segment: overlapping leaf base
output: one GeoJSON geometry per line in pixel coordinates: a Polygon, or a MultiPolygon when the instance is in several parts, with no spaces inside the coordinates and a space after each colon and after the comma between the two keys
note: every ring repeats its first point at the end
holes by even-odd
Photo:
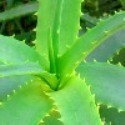
{"type": "Polygon", "coordinates": [[[57,109],[61,116],[60,120],[61,120],[64,125],[93,125],[91,124],[97,125],[101,125],[101,123],[98,112],[95,105],[94,98],[91,94],[89,89],[86,85],[85,81],[81,80],[79,77],[75,76],[73,76],[67,83],[65,86],[56,92],[53,92],[49,94],[52,99],[56,101],[55,102],[54,105],[57,106],[57,109]]]}
{"type": "Polygon", "coordinates": [[[14,94],[8,97],[7,100],[0,103],[0,125],[37,125],[44,116],[51,108],[52,107],[51,102],[42,91],[41,84],[39,81],[33,82],[23,86],[19,89],[16,90],[14,94]]]}

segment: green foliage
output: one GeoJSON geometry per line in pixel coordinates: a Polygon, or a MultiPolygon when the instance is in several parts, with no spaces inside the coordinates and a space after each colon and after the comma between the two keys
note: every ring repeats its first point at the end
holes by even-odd
{"type": "Polygon", "coordinates": [[[81,63],[79,67],[77,69],[78,72],[80,73],[81,77],[85,77],[86,78],[86,82],[89,83],[90,86],[93,93],[95,93],[97,102],[101,104],[107,104],[109,106],[117,107],[119,111],[120,110],[125,110],[125,106],[124,104],[125,102],[124,97],[125,93],[124,88],[125,88],[124,79],[125,72],[124,67],[114,65],[105,63],[99,63],[95,62],[97,63],[81,63]],[[117,90],[117,95],[116,93],[117,90]],[[118,79],[115,79],[116,78],[118,79]]]}
{"type": "Polygon", "coordinates": [[[125,69],[120,65],[109,64],[106,60],[113,56],[113,54],[123,48],[124,44],[124,34],[120,33],[120,32],[125,30],[125,12],[122,11],[101,21],[93,28],[81,36],[79,36],[79,24],[81,13],[81,0],[39,0],[38,22],[36,32],[36,44],[34,48],[30,48],[25,44],[11,37],[0,36],[0,125],[101,125],[105,124],[119,125],[122,121],[116,122],[123,116],[118,112],[125,111],[125,101],[124,97],[125,93],[125,69]],[[114,36],[116,37],[119,32],[120,34],[121,41],[113,40],[114,36]],[[108,111],[103,105],[114,108],[117,111],[108,111]],[[110,45],[105,49],[107,45],[106,40],[113,44],[113,46],[110,45]],[[92,62],[94,58],[102,62],[92,62]],[[99,52],[102,56],[97,56],[99,52]],[[85,62],[86,59],[91,62],[85,62]],[[100,111],[98,110],[100,105],[100,111]],[[113,117],[114,113],[116,116],[113,117]]]}
{"type": "Polygon", "coordinates": [[[22,5],[19,5],[12,8],[1,13],[0,14],[0,22],[3,21],[8,20],[22,16],[35,12],[36,12],[36,11],[38,7],[38,3],[36,2],[31,2],[31,3],[24,5],[26,4],[22,5]]]}
{"type": "Polygon", "coordinates": [[[117,112],[119,111],[115,108],[111,107],[106,107],[105,105],[101,105],[99,111],[100,109],[100,115],[102,119],[106,122],[106,125],[124,125],[125,121],[124,117],[125,119],[125,112],[123,111],[117,112]]]}
{"type": "Polygon", "coordinates": [[[119,0],[121,3],[124,9],[125,9],[125,1],[123,0],[119,0]]]}

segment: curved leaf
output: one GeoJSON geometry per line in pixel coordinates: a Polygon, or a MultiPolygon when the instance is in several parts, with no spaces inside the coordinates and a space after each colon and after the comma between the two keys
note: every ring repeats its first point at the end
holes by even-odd
{"type": "Polygon", "coordinates": [[[70,73],[78,66],[81,61],[87,57],[87,55],[91,53],[94,49],[105,41],[105,39],[109,38],[110,36],[118,31],[122,30],[120,29],[125,29],[125,12],[121,12],[119,13],[114,15],[103,21],[102,21],[96,26],[87,32],[81,37],[77,40],[76,41],[72,47],[66,52],[64,54],[61,58],[60,56],[59,62],[60,66],[59,65],[60,70],[60,74],[62,75],[63,78],[63,75],[70,73]]]}
{"type": "Polygon", "coordinates": [[[0,78],[3,77],[17,75],[29,75],[27,74],[32,75],[40,75],[44,73],[45,73],[45,72],[41,66],[37,63],[26,63],[22,64],[18,64],[4,65],[0,65],[0,78]]]}
{"type": "Polygon", "coordinates": [[[61,55],[67,50],[67,46],[71,46],[75,41],[78,35],[79,29],[80,29],[80,25],[79,21],[80,23],[81,9],[81,4],[83,0],[63,0],[61,8],[62,10],[60,16],[61,14],[60,19],[61,17],[60,21],[61,20],[59,28],[60,29],[59,40],[59,55],[61,55]],[[69,6],[70,4],[70,8],[69,10],[69,6]]]}
{"type": "Polygon", "coordinates": [[[39,124],[41,120],[47,112],[51,109],[52,105],[50,100],[49,100],[47,96],[46,97],[42,91],[41,85],[40,81],[35,81],[37,82],[32,81],[34,82],[27,84],[29,85],[24,86],[19,90],[14,93],[14,94],[9,97],[8,97],[7,101],[2,102],[0,106],[0,124],[3,125],[34,125],[39,124]]]}
{"type": "MultiPolygon", "coordinates": [[[[27,75],[31,75],[38,76],[42,79],[44,79],[51,88],[54,89],[56,88],[57,79],[55,75],[54,74],[50,74],[50,73],[44,70],[43,69],[38,63],[26,63],[22,64],[18,64],[4,65],[0,65],[0,78],[6,78],[7,80],[8,76],[16,76],[27,75]],[[50,84],[51,83],[53,84],[50,84]]],[[[8,84],[9,84],[11,83],[3,83],[6,84],[6,88],[8,84]]],[[[21,83],[18,84],[18,81],[17,84],[19,85],[21,85],[21,83]]],[[[15,89],[15,86],[13,86],[13,89],[15,89]]]]}
{"type": "Polygon", "coordinates": [[[37,43],[36,41],[36,47],[37,51],[43,55],[47,60],[48,58],[48,36],[49,38],[48,33],[50,28],[52,28],[53,31],[53,28],[51,27],[53,27],[55,15],[57,6],[57,1],[59,0],[39,0],[38,18],[37,30],[36,39],[37,43]],[[53,9],[50,9],[51,8],[53,9]]]}
{"type": "Polygon", "coordinates": [[[34,81],[34,76],[26,75],[25,76],[23,75],[21,76],[14,76],[4,77],[0,78],[0,101],[3,100],[5,100],[7,97],[7,95],[11,95],[13,92],[13,90],[15,90],[24,85],[28,82],[32,81],[33,79],[34,81]]]}
{"type": "Polygon", "coordinates": [[[17,90],[20,86],[24,85],[28,82],[33,80],[36,77],[32,76],[28,76],[31,75],[37,75],[41,76],[41,74],[47,75],[46,74],[46,73],[41,66],[37,63],[25,63],[23,64],[11,64],[7,65],[1,64],[0,67],[0,100],[2,100],[6,99],[7,95],[9,95],[13,93],[13,91],[17,90]]]}
{"type": "Polygon", "coordinates": [[[37,37],[37,41],[36,46],[38,51],[47,57],[48,55],[48,34],[49,28],[51,28],[53,32],[52,39],[53,40],[53,44],[57,44],[55,45],[58,46],[60,55],[64,53],[66,51],[67,47],[68,46],[72,45],[75,41],[77,37],[80,24],[79,24],[81,12],[81,4],[82,0],[44,0],[39,0],[40,8],[39,6],[38,16],[38,20],[37,37]],[[70,8],[69,10],[69,6],[70,4],[70,8]],[[49,9],[52,8],[54,9],[49,9]],[[47,13],[42,13],[45,12],[47,13]],[[43,5],[45,6],[42,6],[43,5]],[[57,38],[58,37],[60,38],[57,38]]]}
{"type": "Polygon", "coordinates": [[[125,30],[121,30],[119,31],[114,34],[109,38],[106,40],[99,46],[95,49],[86,57],[86,61],[88,62],[92,62],[94,59],[100,62],[105,62],[110,59],[113,55],[114,54],[120,50],[121,48],[125,47],[125,30]]]}
{"type": "Polygon", "coordinates": [[[96,106],[94,100],[94,99],[84,81],[82,80],[78,77],[72,77],[63,88],[55,92],[49,93],[50,97],[52,97],[53,100],[55,100],[55,106],[57,106],[57,109],[61,116],[60,120],[61,120],[64,125],[93,125],[91,124],[97,125],[101,125],[101,120],[100,122],[99,114],[97,112],[96,106]]]}
{"type": "Polygon", "coordinates": [[[86,81],[91,87],[92,92],[95,93],[97,102],[99,103],[106,104],[106,105],[115,107],[122,110],[125,110],[125,96],[124,98],[125,92],[125,68],[123,68],[123,67],[110,64],[104,63],[87,63],[85,64],[81,64],[77,69],[77,70],[80,74],[82,78],[83,76],[86,80],[86,81]]]}
{"type": "Polygon", "coordinates": [[[10,38],[0,35],[0,61],[1,61],[8,64],[8,63],[11,64],[29,62],[27,61],[36,62],[40,62],[40,63],[44,68],[48,69],[48,62],[34,50],[28,46],[20,42],[19,41],[12,38],[10,38]]]}

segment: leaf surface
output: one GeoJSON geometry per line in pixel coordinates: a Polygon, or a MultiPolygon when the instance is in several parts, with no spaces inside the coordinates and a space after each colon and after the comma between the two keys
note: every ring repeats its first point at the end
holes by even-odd
{"type": "Polygon", "coordinates": [[[70,79],[64,87],[56,92],[50,93],[50,98],[51,96],[54,101],[55,99],[55,106],[57,106],[57,110],[58,110],[61,116],[60,120],[61,120],[64,125],[93,125],[91,124],[97,125],[101,125],[101,124],[98,112],[97,111],[93,96],[91,94],[88,87],[86,86],[85,82],[78,77],[72,77],[72,79],[70,79]]]}
{"type": "Polygon", "coordinates": [[[8,97],[7,101],[2,102],[0,106],[0,124],[3,125],[34,125],[39,124],[41,120],[44,116],[51,108],[52,107],[51,102],[48,98],[42,91],[41,85],[42,84],[38,81],[30,83],[29,84],[24,86],[19,90],[14,93],[14,94],[9,97],[8,97]]]}
{"type": "Polygon", "coordinates": [[[62,8],[61,12],[60,21],[61,19],[60,24],[59,31],[60,29],[59,46],[59,55],[62,55],[67,49],[67,47],[71,46],[75,41],[78,36],[78,34],[80,27],[80,22],[81,10],[81,6],[82,0],[63,0],[61,8],[62,8]],[[70,5],[70,9],[69,7],[70,5]]]}
{"type": "Polygon", "coordinates": [[[26,63],[22,64],[16,64],[4,65],[0,65],[0,78],[3,77],[17,75],[29,75],[27,74],[32,75],[41,75],[42,73],[46,73],[45,72],[41,66],[37,63],[26,63]]]}
{"type": "Polygon", "coordinates": [[[13,39],[15,38],[10,38],[0,35],[0,61],[4,62],[6,64],[14,64],[27,62],[31,61],[32,62],[40,62],[41,65],[46,69],[48,69],[48,62],[40,55],[31,48],[25,44],[22,43],[17,40],[13,39]]]}
{"type": "MultiPolygon", "coordinates": [[[[56,44],[57,47],[58,45],[59,51],[55,50],[60,55],[64,53],[67,49],[67,46],[71,46],[75,41],[77,37],[78,34],[81,11],[81,4],[82,0],[43,0],[41,1],[39,0],[40,8],[39,6],[38,16],[38,20],[37,37],[37,41],[36,46],[38,51],[41,53],[46,57],[49,55],[48,52],[48,34],[50,27],[52,31],[52,36],[53,44],[56,44]],[[69,8],[70,5],[70,10],[69,8]],[[51,8],[53,9],[50,9],[51,8]],[[46,13],[43,13],[44,12],[46,13]]],[[[54,46],[55,48],[55,45],[54,46]]]]}
{"type": "MultiPolygon", "coordinates": [[[[4,65],[0,65],[0,79],[3,78],[8,79],[8,77],[15,76],[15,79],[17,79],[16,76],[28,75],[32,75],[32,77],[38,76],[39,78],[44,79],[51,88],[55,89],[56,87],[57,79],[55,75],[53,74],[48,73],[50,72],[45,71],[39,63],[26,63],[22,64],[16,64],[4,65]],[[52,85],[50,83],[51,81],[52,85]]],[[[18,81],[17,84],[18,86],[24,84],[22,83],[20,83],[20,81],[18,85],[18,81]]],[[[8,83],[3,83],[6,84],[6,88],[9,83],[10,85],[10,82],[8,83]]],[[[14,90],[16,86],[13,86],[13,88],[14,90]]],[[[26,82],[28,81],[23,81],[26,82]]]]}
{"type": "Polygon", "coordinates": [[[106,62],[108,60],[116,53],[122,48],[125,47],[125,37],[124,33],[125,35],[125,30],[121,30],[117,32],[107,39],[100,45],[95,49],[86,57],[86,61],[88,62],[92,62],[94,59],[100,62],[106,62]]]}
{"type": "Polygon", "coordinates": [[[77,69],[77,73],[78,71],[83,79],[83,76],[86,80],[87,84],[89,84],[91,87],[92,92],[95,93],[96,97],[97,104],[98,103],[106,104],[106,105],[115,107],[119,109],[120,110],[125,110],[125,97],[124,99],[125,91],[125,69],[123,67],[110,64],[104,63],[83,63],[85,64],[81,64],[77,69]]]}
{"type": "Polygon", "coordinates": [[[37,51],[43,55],[47,60],[48,58],[48,54],[49,56],[48,51],[49,53],[48,48],[48,42],[49,34],[48,36],[50,28],[53,30],[53,27],[52,27],[54,24],[55,15],[56,11],[57,3],[58,0],[39,0],[39,4],[38,17],[37,32],[36,37],[36,47],[37,51]],[[51,8],[53,9],[50,9],[51,8]]]}
{"type": "MultiPolygon", "coordinates": [[[[7,65],[3,64],[0,65],[0,100],[6,99],[7,95],[9,95],[13,93],[16,89],[30,81],[32,81],[35,77],[36,76],[40,76],[41,78],[43,73],[45,77],[46,76],[49,80],[48,73],[37,63],[25,63],[23,64],[11,64],[7,65]]],[[[51,76],[50,77],[51,79],[51,76]]]]}
{"type": "Polygon", "coordinates": [[[28,82],[32,82],[30,81],[34,80],[34,77],[29,75],[23,75],[19,76],[12,76],[4,77],[0,78],[0,101],[3,100],[5,100],[7,97],[7,95],[11,95],[12,94],[14,90],[19,89],[19,87],[23,86],[24,85],[28,82]]]}
{"type": "Polygon", "coordinates": [[[111,35],[123,29],[125,29],[125,22],[124,18],[125,16],[125,12],[121,12],[117,14],[116,14],[113,16],[112,16],[107,19],[102,21],[96,26],[87,32],[82,36],[78,39],[76,41],[70,49],[69,47],[69,50],[63,54],[61,58],[60,56],[59,62],[60,66],[59,65],[60,70],[60,74],[61,74],[63,78],[63,75],[70,73],[78,66],[81,61],[87,57],[87,55],[91,53],[94,49],[105,41],[105,39],[109,38],[111,35]],[[112,22],[112,26],[111,24],[112,22]]]}

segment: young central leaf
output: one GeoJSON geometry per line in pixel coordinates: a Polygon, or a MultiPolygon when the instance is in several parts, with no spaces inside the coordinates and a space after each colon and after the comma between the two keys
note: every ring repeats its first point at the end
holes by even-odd
{"type": "Polygon", "coordinates": [[[52,73],[56,73],[57,77],[61,77],[60,76],[58,57],[59,56],[63,55],[63,53],[67,50],[67,46],[71,46],[75,41],[78,35],[80,18],[81,12],[81,4],[82,0],[72,0],[74,1],[68,0],[43,0],[38,2],[40,2],[40,5],[44,5],[45,6],[40,6],[38,13],[38,18],[37,37],[37,41],[36,45],[37,51],[41,53],[46,59],[50,61],[50,72],[52,73]],[[70,5],[70,10],[69,8],[70,5]],[[47,13],[42,13],[45,12],[47,13]]]}

